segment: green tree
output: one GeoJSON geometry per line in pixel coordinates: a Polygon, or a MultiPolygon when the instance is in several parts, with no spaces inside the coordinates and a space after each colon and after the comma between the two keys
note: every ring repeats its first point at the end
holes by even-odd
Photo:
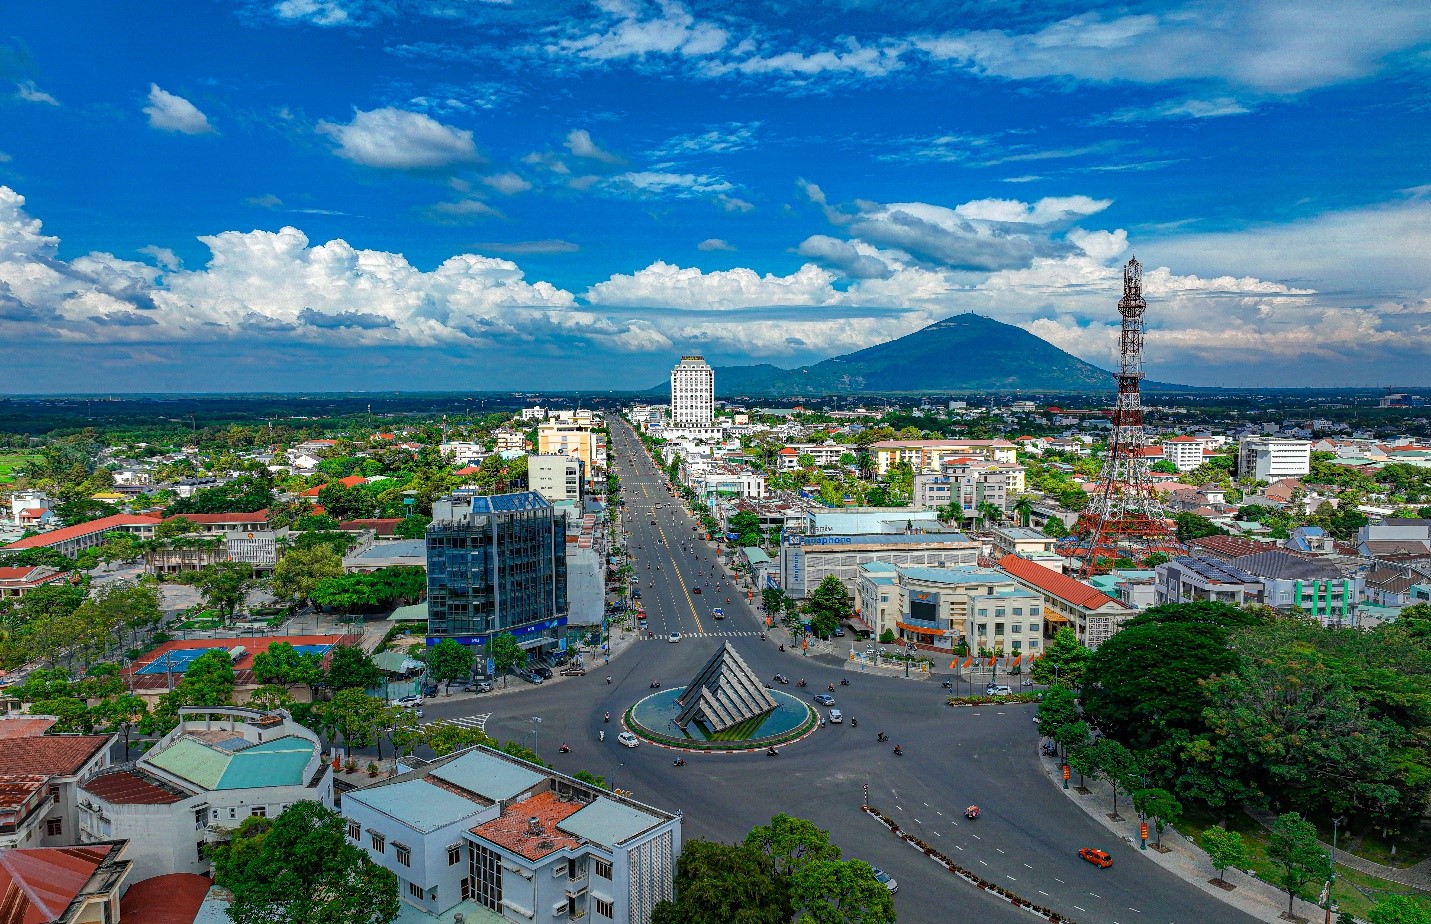
{"type": "Polygon", "coordinates": [[[256,680],[263,684],[278,684],[286,687],[295,684],[305,684],[312,688],[317,686],[323,677],[321,657],[315,653],[300,653],[290,642],[270,643],[266,650],[255,655],[252,668],[256,680]]]}
{"type": "Polygon", "coordinates": [[[604,777],[593,774],[589,771],[583,770],[579,770],[573,776],[573,778],[599,788],[610,790],[611,788],[604,777]]]}
{"type": "Polygon", "coordinates": [[[1053,735],[1055,742],[1064,749],[1065,754],[1071,754],[1074,750],[1087,747],[1090,740],[1091,730],[1086,722],[1080,720],[1061,726],[1053,735]]]}
{"type": "Polygon", "coordinates": [[[758,851],[765,861],[770,875],[777,877],[789,877],[809,863],[819,860],[839,860],[840,848],[830,843],[828,832],[804,819],[781,813],[774,816],[768,824],[753,828],[744,839],[745,845],[758,851]]]}
{"type": "Polygon", "coordinates": [[[881,632],[878,640],[882,644],[892,644],[896,642],[897,638],[893,630],[886,628],[881,632]]]}
{"type": "Polygon", "coordinates": [[[661,902],[653,909],[652,924],[788,924],[790,917],[785,905],[785,888],[768,874],[765,859],[756,849],[743,845],[731,845],[695,839],[685,842],[676,865],[675,883],[676,899],[672,902],[661,902]]]}
{"type": "Polygon", "coordinates": [[[333,648],[326,679],[327,685],[337,690],[350,689],[366,690],[379,686],[383,680],[383,673],[366,653],[356,646],[339,645],[333,648]]]}
{"type": "Polygon", "coordinates": [[[501,749],[504,753],[540,766],[546,766],[537,753],[530,748],[516,741],[508,741],[501,749]]]}
{"type": "Polygon", "coordinates": [[[1424,905],[1411,896],[1394,895],[1378,899],[1375,905],[1368,915],[1369,924],[1431,924],[1431,912],[1427,911],[1424,905]]]}
{"type": "Polygon", "coordinates": [[[1189,512],[1181,512],[1174,515],[1174,521],[1176,525],[1176,535],[1179,541],[1185,543],[1200,538],[1217,535],[1229,535],[1228,531],[1202,516],[1189,512]]]}
{"type": "Polygon", "coordinates": [[[834,575],[827,575],[806,601],[806,611],[815,634],[823,638],[828,638],[844,619],[848,618],[853,612],[850,595],[839,578],[834,575]]]}
{"type": "Polygon", "coordinates": [[[1152,819],[1157,835],[1157,846],[1161,847],[1162,834],[1166,826],[1177,824],[1182,814],[1182,805],[1171,792],[1161,788],[1151,787],[1138,790],[1132,793],[1135,810],[1152,819]]]}
{"type": "Polygon", "coordinates": [[[1055,684],[1067,688],[1076,688],[1082,685],[1083,677],[1091,654],[1071,628],[1063,627],[1058,630],[1042,656],[1034,660],[1030,670],[1031,678],[1037,683],[1047,685],[1055,684]]]}
{"type": "Polygon", "coordinates": [[[211,847],[216,883],[232,892],[235,899],[227,912],[234,924],[390,924],[398,915],[397,876],[372,861],[365,851],[346,840],[344,818],[316,802],[300,800],[274,819],[248,819],[229,842],[211,847]]]}
{"type": "Polygon", "coordinates": [[[527,659],[525,650],[521,648],[514,635],[504,632],[493,637],[490,646],[488,656],[493,659],[496,670],[503,675],[503,684],[506,685],[506,673],[514,667],[525,664],[527,659]]]}
{"type": "Polygon", "coordinates": [[[1033,511],[1034,501],[1032,495],[1024,494],[1018,497],[1013,506],[1013,510],[1020,525],[1025,527],[1029,526],[1030,521],[1033,511]]]}
{"type": "Polygon", "coordinates": [[[229,654],[226,650],[219,649],[205,652],[189,664],[176,690],[183,694],[183,705],[196,706],[214,706],[231,704],[235,682],[235,674],[229,654]]]}
{"type": "Polygon", "coordinates": [[[232,621],[237,611],[244,601],[247,590],[255,584],[251,565],[240,562],[226,561],[207,566],[195,572],[192,583],[203,595],[207,606],[218,611],[226,622],[232,621]]]}
{"type": "Polygon", "coordinates": [[[1227,868],[1245,868],[1249,862],[1250,857],[1241,833],[1214,826],[1202,830],[1198,837],[1198,843],[1207,854],[1220,883],[1225,884],[1224,873],[1227,868]]]}
{"type": "Polygon", "coordinates": [[[425,539],[426,529],[432,518],[426,516],[414,515],[405,517],[394,528],[393,534],[395,538],[406,539],[425,539]]]}
{"type": "Polygon", "coordinates": [[[1327,852],[1320,843],[1314,826],[1297,813],[1288,812],[1280,815],[1272,826],[1267,849],[1267,857],[1279,867],[1278,884],[1288,895],[1288,919],[1293,915],[1294,900],[1298,892],[1309,883],[1327,880],[1332,872],[1332,865],[1327,852]]]}
{"type": "Polygon", "coordinates": [[[1080,721],[1074,693],[1066,687],[1054,687],[1047,691],[1039,703],[1037,720],[1040,735],[1055,737],[1063,727],[1080,721]]]}
{"type": "Polygon", "coordinates": [[[816,860],[805,865],[791,876],[791,894],[797,913],[795,924],[892,924],[896,920],[892,894],[876,877],[868,864],[858,860],[816,860]]]}
{"type": "Polygon", "coordinates": [[[777,614],[782,611],[785,597],[784,591],[777,587],[765,586],[761,591],[762,608],[768,613],[777,614]]]}
{"type": "Polygon", "coordinates": [[[276,597],[298,605],[306,603],[319,583],[326,579],[343,577],[342,558],[328,545],[319,545],[307,548],[288,548],[275,565],[270,587],[276,597]]]}
{"type": "Polygon", "coordinates": [[[1068,529],[1062,520],[1057,517],[1049,517],[1042,527],[1042,531],[1049,536],[1055,539],[1065,537],[1068,533],[1068,529]]]}
{"type": "Polygon", "coordinates": [[[451,681],[468,675],[472,668],[475,657],[473,649],[460,643],[453,639],[443,639],[429,651],[427,659],[427,673],[432,680],[438,682],[451,681]]]}
{"type": "Polygon", "coordinates": [[[423,733],[423,742],[439,757],[477,745],[483,745],[494,748],[498,745],[497,741],[478,729],[460,726],[447,722],[436,722],[422,727],[423,733]]]}
{"type": "Polygon", "coordinates": [[[345,748],[366,747],[372,744],[379,730],[385,727],[386,705],[383,700],[368,695],[363,690],[350,688],[337,691],[331,700],[316,707],[315,711],[317,719],[331,739],[341,737],[345,748]]]}
{"type": "Polygon", "coordinates": [[[343,521],[372,517],[377,511],[378,500],[374,494],[361,486],[348,486],[338,482],[333,482],[320,489],[318,496],[318,502],[330,516],[343,521]]]}
{"type": "Polygon", "coordinates": [[[1136,757],[1127,747],[1109,737],[1101,737],[1092,744],[1092,759],[1099,775],[1109,783],[1113,793],[1113,804],[1112,817],[1118,816],[1118,797],[1120,789],[1131,791],[1139,772],[1139,768],[1136,757]]]}

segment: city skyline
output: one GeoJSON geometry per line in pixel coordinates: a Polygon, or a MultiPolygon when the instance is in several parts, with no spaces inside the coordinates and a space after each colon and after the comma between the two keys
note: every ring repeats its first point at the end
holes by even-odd
{"type": "Polygon", "coordinates": [[[0,50],[0,333],[9,345],[0,388],[11,392],[565,388],[651,388],[682,353],[702,353],[714,366],[768,362],[788,368],[887,341],[964,311],[1015,324],[1104,369],[1116,367],[1118,267],[1135,252],[1146,266],[1148,377],[1195,386],[1427,385],[1424,358],[1431,341],[1431,187],[1425,95],[1431,10],[1370,0],[1325,7],[1311,2],[986,5],[807,3],[282,0],[147,10],[73,1],[14,10],[0,50]]]}

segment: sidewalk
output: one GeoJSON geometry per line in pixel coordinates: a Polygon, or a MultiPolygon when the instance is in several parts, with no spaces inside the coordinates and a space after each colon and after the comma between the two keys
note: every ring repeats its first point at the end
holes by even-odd
{"type": "MultiPolygon", "coordinates": [[[[1287,906],[1287,894],[1271,883],[1234,869],[1225,870],[1225,881],[1236,888],[1227,891],[1209,881],[1215,876],[1205,853],[1188,838],[1170,826],[1164,829],[1163,842],[1166,854],[1153,849],[1152,840],[1144,856],[1205,892],[1261,921],[1281,922],[1287,906]]],[[[1120,795],[1119,808],[1123,821],[1114,822],[1107,817],[1112,807],[1112,792],[1104,781],[1086,780],[1090,794],[1084,795],[1072,782],[1065,794],[1112,834],[1136,848],[1139,841],[1137,816],[1128,800],[1120,795]]],[[[1325,920],[1324,909],[1298,898],[1294,903],[1295,914],[1313,923],[1325,920]]],[[[1050,783],[1062,790],[1061,763],[1041,756],[1042,768],[1050,783]]]]}

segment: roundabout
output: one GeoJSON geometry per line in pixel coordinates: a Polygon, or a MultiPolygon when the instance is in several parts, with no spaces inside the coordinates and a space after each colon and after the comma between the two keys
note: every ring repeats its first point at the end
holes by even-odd
{"type": "Polygon", "coordinates": [[[795,697],[779,691],[767,691],[776,703],[776,708],[722,729],[714,729],[702,721],[689,721],[683,728],[678,721],[683,710],[682,691],[673,689],[655,693],[645,697],[627,710],[624,716],[625,726],[640,738],[657,745],[688,750],[730,752],[762,749],[800,739],[816,725],[818,717],[814,709],[795,697]]]}

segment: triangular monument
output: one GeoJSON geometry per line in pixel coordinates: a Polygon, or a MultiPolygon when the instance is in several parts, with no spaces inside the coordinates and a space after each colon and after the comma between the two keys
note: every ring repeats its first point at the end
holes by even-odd
{"type": "Polygon", "coordinates": [[[778,708],[778,704],[729,642],[724,642],[677,699],[683,707],[675,723],[684,729],[694,720],[712,732],[720,732],[756,718],[763,717],[778,708]]]}

